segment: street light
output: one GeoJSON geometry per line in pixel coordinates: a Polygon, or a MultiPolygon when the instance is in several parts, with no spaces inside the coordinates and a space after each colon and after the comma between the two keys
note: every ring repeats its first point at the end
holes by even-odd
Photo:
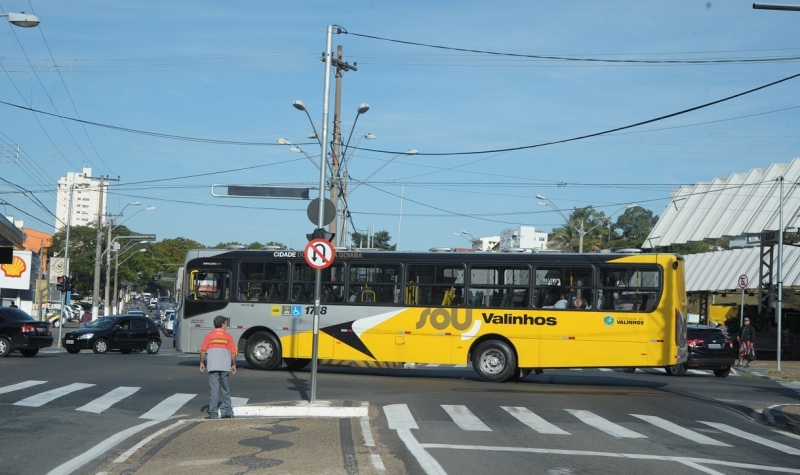
{"type": "Polygon", "coordinates": [[[469,241],[471,245],[471,248],[474,249],[478,239],[477,239],[467,231],[463,231],[459,232],[454,232],[453,235],[458,236],[460,236],[469,241]]]}
{"type": "MultiPolygon", "coordinates": [[[[112,229],[118,227],[123,223],[142,211],[150,211],[156,209],[154,206],[149,206],[134,213],[128,218],[115,226],[112,225],[113,221],[109,220],[107,236],[106,261],[106,279],[104,293],[104,315],[109,315],[110,306],[109,305],[110,280],[111,268],[111,254],[112,244],[119,238],[124,238],[121,236],[117,236],[112,242],[111,235],[112,229]]],[[[113,215],[109,214],[109,218],[114,216],[118,217],[122,217],[125,210],[128,206],[138,206],[142,203],[138,201],[133,201],[125,206],[118,215],[113,215]]]]}
{"type": "Polygon", "coordinates": [[[301,148],[295,144],[290,141],[280,137],[277,141],[278,144],[283,145],[287,145],[291,146],[289,150],[295,153],[301,153],[319,169],[319,164],[313,158],[313,157],[306,152],[301,148]]]}
{"type": "MultiPolygon", "coordinates": [[[[580,228],[575,227],[569,219],[564,214],[549,198],[539,194],[540,195],[535,195],[536,198],[543,201],[538,202],[538,205],[543,206],[549,206],[555,210],[566,222],[568,226],[572,227],[579,235],[579,253],[583,253],[583,249],[584,237],[593,230],[602,225],[604,220],[588,229],[584,229],[583,222],[583,218],[581,218],[580,228]]],[[[636,207],[639,205],[633,204],[621,208],[608,216],[609,218],[621,210],[628,208],[636,207]]]]}
{"type": "Polygon", "coordinates": [[[20,27],[26,28],[30,28],[38,26],[41,21],[34,15],[26,14],[24,11],[20,13],[14,13],[0,14],[0,17],[7,17],[9,22],[13,25],[20,27]]]}
{"type": "MultiPolygon", "coordinates": [[[[318,142],[322,146],[321,140],[310,115],[303,102],[299,100],[295,100],[292,104],[296,109],[305,112],[312,127],[313,131],[314,138],[316,138],[318,142]]],[[[308,138],[312,138],[310,134],[308,138]]],[[[327,103],[326,106],[327,108],[327,103]]]]}
{"type": "MultiPolygon", "coordinates": [[[[114,289],[113,295],[115,299],[114,311],[117,315],[120,311],[118,304],[119,299],[118,294],[118,270],[121,264],[119,261],[119,255],[122,254],[137,245],[148,244],[150,241],[143,240],[130,243],[125,247],[115,253],[115,266],[114,289]]],[[[124,259],[122,263],[126,262],[129,258],[136,254],[134,253],[124,259]]],[[[136,252],[143,252],[147,250],[143,248],[136,252]]]]}

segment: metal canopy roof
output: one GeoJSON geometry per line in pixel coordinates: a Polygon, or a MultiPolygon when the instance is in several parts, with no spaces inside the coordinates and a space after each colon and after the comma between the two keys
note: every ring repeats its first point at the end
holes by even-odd
{"type": "MultiPolygon", "coordinates": [[[[738,277],[743,274],[747,275],[749,280],[747,289],[759,289],[759,270],[760,248],[750,248],[721,251],[688,255],[684,256],[686,269],[686,292],[706,292],[723,291],[734,292],[738,290],[738,277]]],[[[800,286],[800,248],[789,246],[784,246],[782,275],[785,287],[793,287],[800,286]]]]}
{"type": "Polygon", "coordinates": [[[0,246],[5,247],[15,247],[22,248],[24,244],[24,235],[20,229],[19,229],[8,219],[4,215],[0,214],[0,246]]]}
{"type": "Polygon", "coordinates": [[[759,234],[764,231],[777,231],[779,227],[780,177],[784,179],[783,207],[784,229],[797,227],[800,220],[797,215],[800,208],[800,187],[794,185],[800,183],[800,157],[789,163],[773,164],[765,169],[752,169],[746,173],[735,173],[726,178],[716,178],[709,182],[702,182],[692,186],[685,186],[674,192],[672,200],[641,247],[649,250],[655,247],[750,234],[759,234]]]}

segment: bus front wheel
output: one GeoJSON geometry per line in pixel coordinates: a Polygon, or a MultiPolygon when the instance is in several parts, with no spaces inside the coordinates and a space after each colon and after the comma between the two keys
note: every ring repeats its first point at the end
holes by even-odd
{"type": "Polygon", "coordinates": [[[473,368],[479,377],[486,382],[505,382],[513,379],[516,375],[517,366],[516,355],[508,344],[502,341],[494,340],[490,340],[479,344],[474,353],[472,361],[473,368]]]}
{"type": "Polygon", "coordinates": [[[277,368],[281,362],[280,342],[271,334],[267,332],[259,332],[254,334],[248,339],[245,354],[245,358],[251,368],[261,370],[271,370],[277,368]]]}

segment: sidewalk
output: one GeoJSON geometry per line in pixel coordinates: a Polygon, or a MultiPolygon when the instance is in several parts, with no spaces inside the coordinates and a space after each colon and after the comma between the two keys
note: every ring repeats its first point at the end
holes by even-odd
{"type": "MultiPolygon", "coordinates": [[[[750,363],[750,367],[733,367],[737,372],[756,377],[762,377],[784,382],[789,386],[797,386],[798,395],[800,392],[800,361],[781,361],[781,370],[777,371],[777,362],[756,360],[750,363]]],[[[793,405],[782,405],[765,408],[762,412],[762,416],[767,423],[793,433],[800,434],[800,404],[793,405]]]]}
{"type": "MultiPolygon", "coordinates": [[[[318,401],[314,405],[303,402],[286,402],[273,405],[241,406],[234,408],[235,419],[205,420],[202,413],[195,419],[183,419],[157,432],[118,456],[101,461],[91,473],[107,475],[124,475],[134,473],[138,475],[231,475],[245,472],[252,475],[280,473],[285,474],[328,474],[357,473],[371,475],[385,475],[387,470],[377,450],[368,419],[377,409],[362,403],[350,401],[318,401]]],[[[397,473],[390,456],[388,473],[397,473]]]]}

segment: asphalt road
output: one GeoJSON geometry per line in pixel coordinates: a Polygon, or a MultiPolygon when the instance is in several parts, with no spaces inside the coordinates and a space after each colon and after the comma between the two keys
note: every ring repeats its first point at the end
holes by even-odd
{"type": "MultiPolygon", "coordinates": [[[[600,369],[547,371],[542,375],[530,375],[519,383],[495,384],[480,382],[468,368],[419,367],[412,369],[373,369],[320,366],[316,398],[354,405],[367,400],[372,410],[369,422],[387,473],[651,473],[661,469],[676,473],[771,473],[766,467],[783,467],[800,474],[800,439],[776,432],[760,422],[759,414],[765,406],[800,403],[799,392],[771,380],[731,375],[723,380],[703,371],[676,378],[651,370],[632,374],[600,369]]],[[[180,419],[202,417],[207,400],[207,378],[198,370],[198,356],[176,353],[167,339],[158,355],[109,353],[101,356],[85,351],[73,356],[55,347],[30,359],[16,353],[0,360],[0,409],[2,416],[0,466],[4,474],[46,474],[134,427],[137,431],[73,473],[97,474],[103,463],[131,448],[139,441],[180,419]]],[[[232,394],[240,404],[292,403],[310,398],[310,370],[263,372],[250,370],[241,358],[239,372],[231,378],[232,394]]],[[[297,443],[297,452],[305,457],[314,447],[297,443]]]]}

